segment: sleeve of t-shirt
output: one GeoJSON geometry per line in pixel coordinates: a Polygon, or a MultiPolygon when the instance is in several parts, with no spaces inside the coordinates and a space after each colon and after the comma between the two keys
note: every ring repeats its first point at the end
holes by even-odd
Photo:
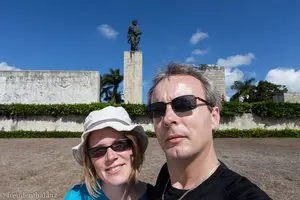
{"type": "Polygon", "coordinates": [[[237,180],[229,187],[228,188],[228,199],[237,200],[272,200],[265,192],[260,189],[257,185],[253,183],[245,177],[241,177],[241,178],[237,180]]]}

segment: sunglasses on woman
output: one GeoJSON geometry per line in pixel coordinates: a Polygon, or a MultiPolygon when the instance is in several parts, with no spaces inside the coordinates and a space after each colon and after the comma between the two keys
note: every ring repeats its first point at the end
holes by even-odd
{"type": "Polygon", "coordinates": [[[180,96],[176,98],[175,98],[170,102],[167,103],[163,102],[157,102],[150,104],[146,107],[146,111],[145,111],[149,118],[156,118],[164,116],[166,112],[167,105],[170,104],[171,104],[172,109],[176,112],[184,112],[189,111],[197,107],[197,99],[205,103],[205,105],[207,105],[211,106],[211,104],[207,102],[207,101],[199,97],[195,97],[194,95],[183,95],[185,96],[180,96]]]}
{"type": "Polygon", "coordinates": [[[132,141],[128,138],[123,138],[118,140],[111,145],[106,147],[100,146],[95,147],[88,150],[88,153],[91,158],[97,158],[105,156],[106,153],[108,148],[110,148],[114,151],[117,152],[121,152],[126,150],[132,147],[132,141]]]}

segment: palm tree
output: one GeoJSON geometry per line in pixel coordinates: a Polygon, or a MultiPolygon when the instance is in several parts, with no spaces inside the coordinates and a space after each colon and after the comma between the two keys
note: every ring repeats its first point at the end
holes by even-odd
{"type": "Polygon", "coordinates": [[[108,81],[102,78],[104,77],[101,75],[100,76],[100,101],[101,103],[102,99],[105,101],[109,101],[110,99],[110,91],[112,88],[112,86],[111,85],[107,85],[109,84],[105,81],[108,81]]]}
{"type": "Polygon", "coordinates": [[[104,100],[108,101],[111,103],[122,103],[121,93],[117,91],[120,84],[123,80],[123,75],[120,74],[120,70],[118,69],[109,69],[109,73],[103,75],[101,79],[101,89],[100,96],[103,95],[101,96],[105,95],[105,96],[104,100]]]}
{"type": "Polygon", "coordinates": [[[242,82],[244,81],[235,81],[233,85],[231,87],[232,90],[237,90],[237,92],[232,96],[230,100],[232,101],[237,100],[241,97],[245,100],[247,101],[248,98],[251,91],[251,90],[256,86],[251,83],[255,82],[255,78],[251,78],[242,82]]]}

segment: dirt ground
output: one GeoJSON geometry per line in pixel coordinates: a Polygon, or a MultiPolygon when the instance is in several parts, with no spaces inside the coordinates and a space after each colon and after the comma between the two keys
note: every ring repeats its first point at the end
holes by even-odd
{"type": "MultiPolygon", "coordinates": [[[[64,139],[0,139],[0,199],[62,199],[67,190],[79,181],[81,169],[72,157],[71,148],[79,142],[80,138],[71,139],[67,138],[64,139]]],[[[247,177],[270,195],[273,199],[280,200],[300,200],[300,139],[284,138],[273,138],[259,139],[255,138],[247,139],[225,139],[215,139],[215,144],[219,158],[229,167],[239,173],[247,177]]],[[[143,167],[139,176],[142,180],[154,184],[160,168],[165,161],[164,156],[155,138],[151,138],[149,144],[146,154],[146,158],[143,167]]]]}

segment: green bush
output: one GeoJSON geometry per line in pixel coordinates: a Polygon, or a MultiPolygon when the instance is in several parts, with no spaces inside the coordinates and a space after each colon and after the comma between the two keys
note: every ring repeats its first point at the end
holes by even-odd
{"type": "Polygon", "coordinates": [[[235,102],[224,102],[222,105],[221,116],[231,116],[243,115],[245,113],[251,113],[251,108],[252,108],[251,104],[247,103],[235,102]]]}
{"type": "Polygon", "coordinates": [[[128,112],[131,117],[139,116],[143,116],[145,115],[145,111],[144,113],[146,106],[147,105],[141,104],[123,104],[122,107],[128,112]]]}
{"type": "MultiPolygon", "coordinates": [[[[227,130],[219,130],[215,133],[214,134],[214,138],[248,138],[253,137],[257,138],[278,137],[300,138],[300,130],[293,130],[289,129],[277,130],[255,129],[240,130],[236,129],[229,129],[227,130]]],[[[48,131],[43,132],[35,131],[18,131],[10,132],[0,131],[0,138],[80,138],[82,133],[80,132],[68,132],[48,131]]],[[[154,132],[150,131],[145,131],[149,138],[150,137],[156,137],[154,132]]]]}
{"type": "Polygon", "coordinates": [[[214,135],[215,138],[259,138],[278,137],[285,137],[296,138],[300,138],[300,130],[287,129],[283,129],[277,130],[278,129],[272,130],[264,129],[260,128],[256,128],[254,129],[232,129],[222,130],[218,130],[214,135]]]}
{"type": "Polygon", "coordinates": [[[20,104],[0,105],[0,116],[13,117],[17,117],[38,116],[50,116],[54,117],[61,116],[68,116],[72,115],[87,116],[90,112],[94,110],[101,109],[107,106],[109,104],[99,103],[93,103],[89,104],[54,104],[50,105],[28,104],[20,104]]]}
{"type": "Polygon", "coordinates": [[[51,131],[14,131],[10,132],[0,131],[0,138],[80,138],[82,133],[81,132],[77,132],[51,131]]]}
{"type": "MultiPolygon", "coordinates": [[[[75,115],[78,116],[86,116],[92,111],[96,110],[101,109],[109,105],[116,105],[118,104],[96,103],[92,103],[90,104],[57,104],[49,105],[27,104],[0,104],[0,116],[11,118],[19,117],[38,116],[50,116],[55,117],[75,115]]],[[[300,117],[300,103],[278,103],[270,102],[252,103],[230,102],[223,102],[222,107],[221,116],[237,116],[241,115],[245,113],[253,113],[259,116],[264,117],[276,118],[291,117],[300,117]]],[[[141,116],[145,116],[145,111],[146,105],[142,104],[121,104],[127,111],[131,117],[141,116]]]]}
{"type": "Polygon", "coordinates": [[[266,102],[262,102],[260,103],[253,103],[252,106],[252,113],[253,113],[258,116],[265,117],[280,118],[287,117],[285,118],[294,117],[300,118],[300,104],[298,103],[284,103],[266,102]]]}

